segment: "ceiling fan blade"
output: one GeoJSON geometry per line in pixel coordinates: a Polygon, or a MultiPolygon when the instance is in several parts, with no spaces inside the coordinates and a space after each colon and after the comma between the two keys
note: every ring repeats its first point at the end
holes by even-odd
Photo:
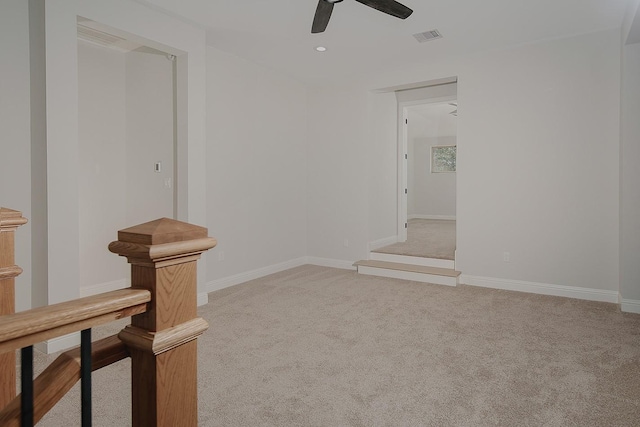
{"type": "Polygon", "coordinates": [[[397,17],[401,19],[405,19],[409,17],[413,12],[413,10],[394,0],[355,0],[360,3],[390,15],[397,17]]]}
{"type": "Polygon", "coordinates": [[[334,7],[334,3],[330,3],[325,0],[319,0],[312,26],[311,33],[319,33],[324,32],[328,24],[334,7]]]}

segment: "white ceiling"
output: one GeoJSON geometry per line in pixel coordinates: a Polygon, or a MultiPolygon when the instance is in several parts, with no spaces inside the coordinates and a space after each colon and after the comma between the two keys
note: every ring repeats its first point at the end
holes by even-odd
{"type": "Polygon", "coordinates": [[[415,12],[405,21],[391,17],[352,0],[346,0],[335,5],[331,20],[325,33],[311,35],[310,30],[318,0],[136,0],[207,28],[207,44],[229,53],[282,72],[303,82],[312,83],[334,82],[344,78],[352,78],[376,71],[385,71],[429,62],[445,57],[503,48],[515,45],[620,27],[628,4],[632,0],[400,0],[415,12]],[[437,29],[444,35],[443,39],[419,44],[411,34],[437,29]],[[320,54],[313,49],[319,45],[327,46],[328,51],[320,54]]]}

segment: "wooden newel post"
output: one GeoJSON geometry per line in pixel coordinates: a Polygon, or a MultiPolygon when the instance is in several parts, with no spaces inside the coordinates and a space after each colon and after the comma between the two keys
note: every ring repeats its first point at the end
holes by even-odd
{"type": "MultiPolygon", "coordinates": [[[[0,207],[0,316],[8,314],[13,314],[15,311],[15,278],[22,273],[22,269],[15,264],[15,230],[20,226],[27,223],[27,219],[22,216],[21,212],[5,208],[0,207]]],[[[0,354],[0,408],[5,407],[16,395],[16,363],[15,352],[9,352],[0,354]]]]}
{"type": "Polygon", "coordinates": [[[132,361],[132,414],[133,426],[198,426],[197,395],[197,339],[208,327],[207,321],[197,316],[197,293],[196,264],[202,253],[216,245],[216,240],[207,236],[208,229],[166,218],[157,220],[119,231],[118,240],[109,245],[109,251],[126,257],[131,265],[131,287],[151,290],[152,298],[149,309],[146,313],[134,316],[130,325],[120,332],[119,337],[129,347],[132,361]]]}

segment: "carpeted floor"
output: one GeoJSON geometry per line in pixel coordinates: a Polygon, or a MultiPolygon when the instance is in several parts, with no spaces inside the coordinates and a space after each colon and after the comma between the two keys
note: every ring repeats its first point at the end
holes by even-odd
{"type": "Polygon", "coordinates": [[[397,243],[377,249],[372,252],[431,258],[451,260],[455,259],[456,239],[456,220],[442,220],[412,219],[408,221],[407,242],[397,243]]]}
{"type": "MultiPolygon", "coordinates": [[[[622,314],[616,305],[463,286],[451,287],[360,275],[350,271],[311,266],[304,266],[211,293],[209,304],[200,308],[200,313],[212,326],[199,341],[199,408],[200,426],[640,426],[640,315],[622,314]]],[[[94,377],[95,426],[125,426],[129,424],[128,361],[98,371],[94,377]]],[[[78,386],[39,424],[45,426],[79,426],[78,386]]],[[[97,330],[95,336],[110,334],[125,324],[97,330]]],[[[39,355],[38,366],[53,357],[39,355]]]]}

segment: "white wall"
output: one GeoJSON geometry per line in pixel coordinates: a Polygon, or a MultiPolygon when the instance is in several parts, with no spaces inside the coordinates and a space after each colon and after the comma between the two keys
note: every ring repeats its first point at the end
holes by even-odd
{"type": "Polygon", "coordinates": [[[370,243],[382,240],[388,245],[397,235],[398,214],[396,197],[397,191],[397,171],[388,168],[389,163],[397,162],[397,148],[395,142],[397,138],[397,112],[395,96],[393,93],[368,95],[368,101],[370,110],[369,115],[380,118],[367,127],[367,131],[364,152],[357,156],[366,156],[368,167],[366,174],[368,181],[368,207],[365,215],[368,215],[368,239],[370,243]]]}
{"type": "Polygon", "coordinates": [[[207,133],[208,137],[207,158],[207,223],[211,235],[218,239],[218,246],[211,251],[213,259],[208,268],[209,291],[221,286],[217,280],[297,259],[306,255],[307,223],[306,212],[307,176],[306,165],[307,93],[303,85],[238,58],[208,47],[207,52],[207,133]]]}
{"type": "MultiPolygon", "coordinates": [[[[76,1],[72,0],[45,2],[46,36],[46,98],[47,106],[46,129],[47,153],[47,217],[40,220],[48,226],[47,268],[46,289],[38,291],[38,304],[54,303],[78,297],[79,291],[79,202],[78,181],[79,177],[78,136],[77,48],[76,17],[82,16],[108,26],[122,36],[179,56],[182,62],[183,76],[188,83],[182,85],[186,93],[180,94],[188,113],[180,122],[183,139],[178,142],[184,165],[179,171],[184,187],[178,211],[179,219],[198,224],[206,224],[205,181],[205,70],[205,34],[202,30],[133,2],[122,0],[106,2],[95,0],[76,1]]],[[[200,302],[206,299],[204,279],[206,254],[201,261],[198,276],[200,302]]],[[[112,231],[115,239],[117,229],[112,231]]]]}
{"type": "Polygon", "coordinates": [[[32,232],[30,252],[31,258],[31,306],[39,306],[47,304],[48,298],[48,273],[49,269],[48,244],[48,203],[47,190],[48,184],[46,102],[46,42],[45,19],[45,5],[44,0],[29,0],[29,33],[30,55],[30,98],[31,160],[30,164],[25,164],[25,171],[31,173],[31,215],[29,219],[32,232]]]}
{"type": "Polygon", "coordinates": [[[79,176],[78,184],[79,200],[79,282],[81,288],[89,288],[107,283],[126,279],[128,274],[127,265],[107,250],[108,244],[116,238],[116,231],[131,225],[126,219],[127,203],[126,141],[125,74],[125,53],[78,41],[78,134],[79,176]]]}
{"type": "Polygon", "coordinates": [[[621,185],[620,198],[620,290],[623,310],[640,313],[640,185],[640,169],[638,165],[640,161],[640,107],[640,42],[636,38],[640,33],[640,2],[634,1],[627,20],[630,24],[623,30],[623,49],[621,117],[621,142],[620,165],[621,169],[620,178],[621,185]]]}
{"type": "Polygon", "coordinates": [[[410,170],[408,202],[408,217],[441,217],[456,218],[456,173],[430,173],[431,146],[456,145],[456,136],[428,137],[412,136],[410,140],[409,154],[410,170]]]}
{"type": "MultiPolygon", "coordinates": [[[[619,31],[609,31],[452,59],[388,74],[373,74],[350,84],[306,91],[301,85],[238,59],[204,47],[204,32],[131,1],[115,0],[110,2],[61,0],[47,3],[47,81],[49,165],[48,219],[50,230],[49,303],[74,297],[78,294],[79,254],[77,216],[79,195],[72,190],[79,176],[76,91],[77,53],[75,27],[76,14],[102,22],[120,31],[158,43],[179,56],[178,68],[188,74],[189,84],[180,84],[189,96],[178,96],[190,112],[178,134],[189,137],[188,143],[179,146],[179,163],[188,165],[178,208],[178,218],[210,227],[210,234],[219,238],[221,247],[208,256],[211,266],[199,270],[199,291],[204,292],[203,273],[209,281],[304,256],[353,261],[366,257],[368,242],[395,233],[397,189],[392,183],[397,171],[395,152],[396,134],[395,99],[388,94],[373,94],[376,89],[453,76],[459,77],[458,180],[458,267],[469,277],[517,280],[617,291],[619,250],[620,56],[619,31]],[[502,262],[502,251],[511,251],[511,263],[502,262]],[[205,151],[205,118],[210,133],[205,151]]],[[[25,20],[24,4],[2,4],[3,24],[0,29],[19,57],[24,50],[11,23],[25,20]]],[[[17,77],[6,98],[18,111],[26,80],[17,77]]],[[[35,172],[28,166],[18,171],[21,192],[29,192],[28,176],[35,172]]],[[[27,76],[24,56],[9,65],[10,73],[27,76]]],[[[636,280],[623,295],[635,299],[636,280]]],[[[11,124],[20,127],[20,113],[11,124]]]]}
{"type": "MultiPolygon", "coordinates": [[[[389,74],[373,75],[365,80],[368,90],[458,75],[458,183],[457,216],[458,221],[457,266],[468,276],[561,285],[611,291],[607,296],[616,295],[618,287],[618,169],[620,55],[618,30],[598,33],[471,56],[389,74]],[[503,262],[503,251],[510,251],[511,263],[503,262]]],[[[309,210],[323,209],[318,228],[309,232],[309,251],[354,260],[364,257],[365,251],[344,252],[339,249],[339,234],[360,229],[354,222],[366,219],[368,203],[357,195],[358,184],[371,178],[357,160],[363,146],[361,134],[384,118],[377,115],[383,108],[369,108],[365,91],[356,87],[347,91],[319,90],[312,94],[310,117],[322,117],[323,126],[312,123],[310,127],[310,171],[327,171],[323,179],[310,178],[310,198],[318,201],[309,210]],[[357,111],[368,111],[370,116],[359,120],[357,111]],[[350,157],[349,168],[345,167],[345,156],[350,157]]],[[[354,234],[357,249],[365,245],[367,235],[354,234]]],[[[396,170],[396,164],[388,162],[384,170],[371,172],[387,174],[396,170]]]]}
{"type": "Polygon", "coordinates": [[[174,218],[173,175],[174,142],[173,105],[173,66],[163,53],[145,47],[128,53],[78,41],[78,92],[79,206],[80,294],[93,294],[127,286],[129,273],[128,265],[108,251],[107,245],[115,239],[117,230],[162,217],[174,218]],[[153,172],[155,161],[162,161],[162,173],[153,172]],[[164,184],[169,179],[169,188],[164,184]]]}
{"type": "Polygon", "coordinates": [[[430,217],[443,217],[456,218],[456,173],[430,173],[431,146],[456,145],[456,134],[455,121],[451,120],[445,124],[449,126],[442,126],[439,122],[440,117],[437,113],[429,114],[422,114],[409,107],[408,117],[409,121],[407,129],[408,155],[408,183],[407,212],[409,218],[430,217]]]}
{"type": "Polygon", "coordinates": [[[608,31],[490,54],[470,60],[459,81],[458,159],[458,228],[457,263],[465,274],[614,291],[618,291],[618,167],[620,56],[617,31],[608,31]],[[504,251],[510,252],[512,262],[504,263],[502,257],[504,251]]]}
{"type": "MultiPolygon", "coordinates": [[[[30,83],[28,2],[21,0],[8,0],[0,3],[0,51],[4,53],[0,58],[0,128],[2,132],[0,139],[0,206],[21,211],[26,218],[31,219],[31,205],[30,146],[30,83]]],[[[23,310],[31,307],[31,223],[18,228],[16,235],[16,263],[22,267],[24,271],[16,280],[16,310],[23,310]]]]}
{"type": "MultiPolygon", "coordinates": [[[[380,123],[368,122],[367,118],[370,113],[369,93],[351,86],[316,89],[310,91],[308,114],[310,119],[307,138],[308,148],[308,183],[307,187],[308,219],[308,255],[312,257],[350,261],[361,259],[368,253],[369,233],[369,198],[379,196],[369,193],[370,183],[369,170],[375,171],[376,180],[383,181],[394,175],[394,171],[368,167],[377,163],[369,152],[370,128],[376,128],[381,123],[392,125],[388,117],[382,117],[380,123]]],[[[391,186],[384,186],[380,190],[380,198],[385,199],[384,189],[390,190],[391,186]]],[[[389,110],[385,108],[374,108],[370,110],[382,113],[389,110]]],[[[389,158],[388,152],[377,150],[380,155],[389,158]]],[[[390,135],[391,131],[383,131],[384,134],[390,135]]]]}
{"type": "Polygon", "coordinates": [[[143,223],[164,217],[174,218],[173,176],[174,172],[174,123],[173,100],[173,64],[162,53],[143,48],[136,51],[127,52],[126,57],[126,184],[124,190],[126,194],[126,222],[131,225],[143,223]],[[154,172],[155,162],[162,162],[161,173],[154,172]]]}
{"type": "Polygon", "coordinates": [[[621,31],[621,39],[623,45],[630,45],[640,43],[640,0],[629,0],[628,6],[623,21],[621,31]]]}
{"type": "MultiPolygon", "coordinates": [[[[1,16],[0,37],[4,52],[10,52],[2,63],[2,131],[14,137],[11,145],[13,160],[2,155],[2,203],[21,210],[32,221],[19,232],[18,263],[28,271],[18,279],[18,306],[22,309],[29,306],[29,291],[19,287],[29,283],[29,270],[32,277],[31,305],[43,305],[76,298],[80,290],[79,190],[78,185],[80,174],[78,136],[78,70],[76,20],[77,15],[111,26],[122,35],[177,55],[183,78],[178,95],[185,114],[179,116],[179,147],[183,190],[179,197],[178,218],[197,224],[206,225],[205,120],[206,77],[205,72],[205,31],[136,3],[125,0],[102,1],[98,0],[61,0],[53,2],[31,0],[4,2],[0,5],[1,16]],[[5,172],[16,185],[5,192],[5,172]],[[29,16],[43,20],[36,20],[29,26],[29,16]],[[29,60],[37,65],[30,71],[29,60]],[[37,46],[29,52],[30,41],[37,46]]],[[[198,264],[199,303],[206,302],[205,276],[207,255],[198,264]]]]}

